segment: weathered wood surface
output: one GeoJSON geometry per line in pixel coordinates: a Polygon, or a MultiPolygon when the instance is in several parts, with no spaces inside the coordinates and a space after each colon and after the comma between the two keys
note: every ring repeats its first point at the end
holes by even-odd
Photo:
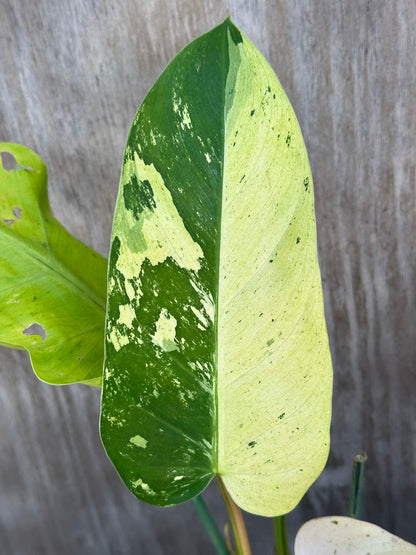
{"type": "MultiPolygon", "coordinates": [[[[288,519],[291,535],[307,517],[346,512],[352,457],[357,450],[366,449],[369,455],[362,517],[416,543],[416,509],[416,322],[415,114],[416,83],[415,56],[416,3],[412,0],[300,1],[215,0],[120,2],[2,0],[0,15],[0,138],[29,145],[46,160],[49,170],[51,203],[56,216],[78,237],[106,255],[122,154],[128,128],[139,104],[165,65],[186,43],[230,15],[264,53],[279,76],[293,104],[303,130],[314,175],[319,246],[329,332],[335,372],[334,409],[331,455],[326,470],[288,519]]],[[[190,504],[162,510],[138,502],[120,482],[106,457],[98,437],[99,392],[82,386],[52,387],[35,380],[26,354],[0,349],[0,552],[6,554],[209,554],[213,550],[190,504]]],[[[250,516],[249,526],[255,554],[271,553],[271,522],[250,516]]],[[[221,521],[225,516],[215,487],[209,487],[206,496],[221,521]]]]}

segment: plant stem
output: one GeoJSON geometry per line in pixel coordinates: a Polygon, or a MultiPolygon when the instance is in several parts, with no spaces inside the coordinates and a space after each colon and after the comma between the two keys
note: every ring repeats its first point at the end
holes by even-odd
{"type": "Polygon", "coordinates": [[[287,540],[286,525],[285,519],[285,515],[281,515],[273,518],[273,526],[275,542],[275,551],[276,555],[290,555],[290,552],[287,540]]]}
{"type": "Polygon", "coordinates": [[[199,495],[192,500],[195,508],[218,554],[219,555],[229,555],[224,539],[219,530],[201,495],[199,495]]]}
{"type": "Polygon", "coordinates": [[[367,454],[364,452],[358,452],[354,457],[353,462],[352,479],[351,484],[349,504],[349,516],[358,519],[360,513],[364,476],[365,464],[367,460],[367,454]]]}
{"type": "Polygon", "coordinates": [[[217,481],[226,506],[234,536],[236,547],[237,555],[251,555],[251,550],[243,516],[241,510],[235,503],[228,492],[220,476],[217,473],[217,481]]]}

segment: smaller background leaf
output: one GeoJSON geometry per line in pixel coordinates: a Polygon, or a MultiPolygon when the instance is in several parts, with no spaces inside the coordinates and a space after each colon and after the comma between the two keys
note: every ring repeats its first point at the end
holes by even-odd
{"type": "Polygon", "coordinates": [[[80,382],[99,386],[101,381],[103,354],[103,339],[106,281],[106,259],[70,235],[56,219],[52,217],[47,196],[47,177],[46,166],[39,156],[24,146],[8,143],[0,143],[0,343],[6,346],[29,351],[35,373],[40,379],[53,384],[80,382]]]}

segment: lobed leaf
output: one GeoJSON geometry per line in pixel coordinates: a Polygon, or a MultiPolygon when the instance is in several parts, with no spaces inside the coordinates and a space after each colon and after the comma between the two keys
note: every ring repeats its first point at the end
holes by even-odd
{"type": "Polygon", "coordinates": [[[47,175],[45,165],[39,156],[24,146],[0,142],[0,344],[28,351],[34,371],[39,378],[51,384],[62,384],[78,382],[99,386],[101,382],[103,357],[104,318],[106,285],[106,259],[70,235],[51,214],[47,194],[47,175]]]}

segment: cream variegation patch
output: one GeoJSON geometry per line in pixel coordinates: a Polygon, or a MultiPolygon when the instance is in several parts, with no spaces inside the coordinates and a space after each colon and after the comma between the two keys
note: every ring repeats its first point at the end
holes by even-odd
{"type": "MultiPolygon", "coordinates": [[[[141,213],[139,222],[126,207],[124,211],[119,210],[116,215],[114,228],[120,240],[120,251],[116,266],[127,281],[135,278],[138,282],[142,264],[147,258],[153,266],[165,261],[170,256],[180,267],[196,273],[200,269],[203,252],[200,246],[191,236],[186,228],[161,175],[152,164],[148,165],[135,153],[134,166],[129,160],[125,167],[122,182],[126,182],[133,174],[141,181],[147,181],[151,188],[155,206],[151,208],[145,207],[141,213]],[[123,213],[123,218],[116,216],[123,213]]],[[[136,298],[140,297],[140,291],[137,291],[136,298]]]]}

